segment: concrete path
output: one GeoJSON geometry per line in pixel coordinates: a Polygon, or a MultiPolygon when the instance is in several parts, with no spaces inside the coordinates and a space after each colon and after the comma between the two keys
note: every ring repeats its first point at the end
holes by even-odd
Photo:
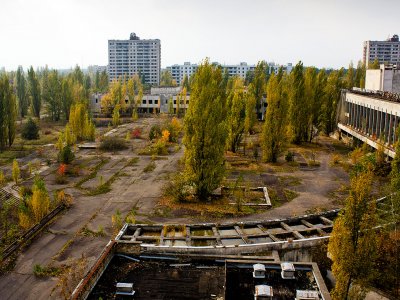
{"type": "MultiPolygon", "coordinates": [[[[138,207],[137,214],[148,214],[152,211],[161,193],[165,180],[160,179],[163,173],[171,172],[176,169],[176,164],[182,153],[181,152],[168,156],[167,160],[155,160],[156,170],[144,174],[143,169],[150,161],[150,157],[141,157],[135,167],[130,170],[126,170],[128,176],[119,177],[112,185],[112,191],[106,194],[95,196],[86,196],[74,188],[69,188],[66,192],[72,194],[74,198],[74,205],[54,222],[47,231],[42,233],[18,258],[14,270],[10,273],[0,277],[0,299],[56,299],[60,298],[57,288],[57,278],[40,279],[34,276],[32,271],[35,264],[45,266],[49,264],[60,265],[71,263],[71,260],[85,256],[89,262],[88,267],[92,265],[99,254],[109,240],[112,233],[111,216],[119,209],[124,215],[134,207],[138,207]],[[79,233],[84,226],[94,231],[103,226],[106,236],[98,237],[84,236],[79,233]]],[[[117,155],[113,155],[112,160],[122,159],[117,155]]]]}

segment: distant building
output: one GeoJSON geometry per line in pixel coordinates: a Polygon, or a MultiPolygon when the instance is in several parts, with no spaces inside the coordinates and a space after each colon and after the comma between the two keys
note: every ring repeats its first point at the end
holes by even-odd
{"type": "Polygon", "coordinates": [[[107,66],[91,65],[89,66],[88,67],[88,72],[94,74],[98,73],[96,72],[102,73],[104,71],[108,72],[107,71],[107,66]]]}
{"type": "Polygon", "coordinates": [[[384,63],[391,64],[400,64],[400,44],[398,35],[394,35],[385,41],[365,41],[363,49],[363,61],[367,66],[370,62],[372,63],[376,58],[380,64],[384,63]]]}
{"type": "MultiPolygon", "coordinates": [[[[169,112],[169,101],[172,101],[172,106],[175,114],[178,107],[179,107],[181,111],[186,111],[188,107],[190,98],[189,94],[182,98],[178,104],[179,94],[182,89],[179,85],[178,87],[152,87],[150,93],[144,95],[140,104],[139,102],[138,109],[139,113],[165,113],[169,112]]],[[[95,93],[90,96],[90,108],[93,113],[102,113],[101,100],[104,94],[99,93],[95,93]]],[[[128,105],[128,98],[126,97],[125,101],[128,105]]]]}
{"type": "Polygon", "coordinates": [[[130,33],[130,40],[108,40],[108,66],[109,80],[111,81],[125,75],[130,76],[137,74],[141,76],[146,84],[158,85],[160,81],[161,59],[161,45],[159,39],[148,39],[142,40],[134,33],[130,33]]]}
{"type": "MultiPolygon", "coordinates": [[[[196,64],[192,64],[189,62],[184,62],[184,65],[175,64],[166,68],[171,74],[174,80],[180,85],[186,76],[190,79],[190,76],[196,72],[198,65],[196,64]]],[[[256,65],[249,65],[245,62],[241,62],[237,65],[221,65],[223,69],[224,69],[228,72],[229,76],[238,76],[244,79],[246,78],[246,74],[250,71],[254,71],[256,65]]],[[[277,73],[281,65],[273,63],[269,63],[269,72],[272,73],[272,72],[277,73]]],[[[293,68],[291,62],[286,65],[282,66],[284,71],[290,73],[293,68]]],[[[220,63],[212,63],[218,65],[220,63]]]]}
{"type": "Polygon", "coordinates": [[[191,64],[190,62],[184,62],[184,64],[182,65],[175,64],[166,68],[171,74],[173,78],[177,83],[179,85],[182,83],[186,75],[189,79],[191,75],[195,73],[199,65],[195,64],[191,64]]]}
{"type": "Polygon", "coordinates": [[[381,64],[380,69],[374,70],[376,69],[371,69],[366,71],[366,75],[365,88],[366,90],[381,91],[397,93],[400,93],[400,70],[394,65],[387,65],[381,64]]]}

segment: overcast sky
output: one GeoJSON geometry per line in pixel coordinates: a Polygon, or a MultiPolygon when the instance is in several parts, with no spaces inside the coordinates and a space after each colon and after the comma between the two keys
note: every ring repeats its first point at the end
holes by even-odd
{"type": "Polygon", "coordinates": [[[157,38],[161,40],[161,59],[162,67],[187,61],[197,63],[206,57],[221,63],[234,64],[244,61],[253,64],[260,60],[273,61],[280,64],[302,60],[306,66],[329,67],[337,68],[348,65],[351,60],[356,64],[362,57],[363,40],[382,40],[393,34],[400,33],[400,0],[223,0],[32,0],[0,0],[0,67],[4,67],[8,70],[16,69],[18,65],[35,67],[47,65],[52,68],[69,68],[77,64],[83,67],[107,64],[107,39],[128,39],[130,32],[134,32],[142,39],[157,38]]]}

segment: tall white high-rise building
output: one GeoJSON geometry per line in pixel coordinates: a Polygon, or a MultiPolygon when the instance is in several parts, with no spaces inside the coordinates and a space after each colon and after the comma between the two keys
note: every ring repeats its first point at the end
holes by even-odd
{"type": "Polygon", "coordinates": [[[398,35],[394,35],[385,41],[365,41],[363,49],[363,61],[367,66],[370,62],[372,63],[376,58],[380,64],[386,63],[389,64],[396,64],[396,65],[400,63],[400,44],[398,35]]]}
{"type": "Polygon", "coordinates": [[[161,61],[161,45],[159,39],[146,39],[142,40],[134,33],[130,33],[130,40],[108,40],[108,68],[109,80],[111,81],[125,75],[130,76],[136,74],[140,75],[146,84],[158,85],[160,81],[161,61]]]}

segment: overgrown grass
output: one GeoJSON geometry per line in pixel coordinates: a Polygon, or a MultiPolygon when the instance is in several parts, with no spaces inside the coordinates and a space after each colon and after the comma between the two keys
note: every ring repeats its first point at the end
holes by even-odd
{"type": "Polygon", "coordinates": [[[39,264],[35,264],[33,267],[33,274],[37,277],[41,278],[46,277],[54,277],[59,275],[62,271],[62,269],[57,267],[53,267],[43,266],[39,264]]]}
{"type": "Polygon", "coordinates": [[[302,180],[299,178],[294,176],[290,176],[291,175],[287,176],[279,176],[278,179],[281,185],[282,184],[284,186],[297,186],[302,184],[302,180]]]}
{"type": "Polygon", "coordinates": [[[134,157],[130,159],[125,166],[126,167],[131,167],[135,166],[138,162],[139,161],[139,157],[134,157]]]}
{"type": "Polygon", "coordinates": [[[290,201],[297,197],[299,194],[296,192],[288,189],[284,189],[283,191],[287,201],[290,201]]]}
{"type": "Polygon", "coordinates": [[[84,227],[83,227],[80,233],[85,236],[100,237],[104,237],[106,234],[103,226],[99,226],[98,230],[96,231],[91,230],[86,226],[84,227]]]}
{"type": "Polygon", "coordinates": [[[100,162],[96,165],[93,171],[89,174],[76,183],[75,187],[77,188],[81,188],[82,185],[86,182],[96,177],[98,172],[110,159],[108,158],[102,158],[100,162]]]}
{"type": "Polygon", "coordinates": [[[154,170],[156,167],[156,165],[154,161],[151,161],[143,170],[143,172],[148,173],[154,171],[154,170]]]}

